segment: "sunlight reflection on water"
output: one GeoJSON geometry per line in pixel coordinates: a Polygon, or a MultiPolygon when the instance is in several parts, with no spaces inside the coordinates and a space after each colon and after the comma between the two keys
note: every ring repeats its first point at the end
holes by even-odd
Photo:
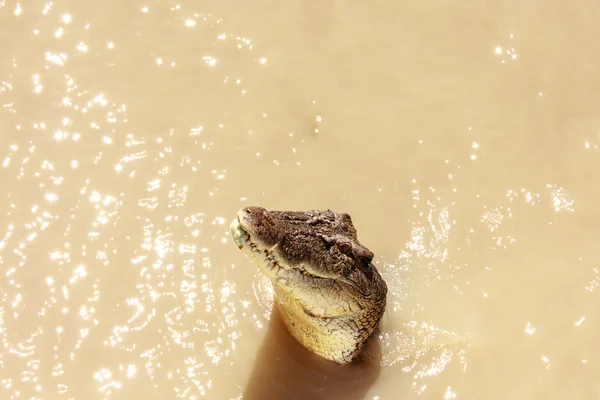
{"type": "Polygon", "coordinates": [[[593,58],[598,19],[592,6],[544,4],[544,13],[526,11],[506,16],[500,10],[420,5],[349,7],[335,3],[251,6],[162,2],[84,4],[71,1],[14,2],[0,0],[0,41],[5,57],[0,66],[0,175],[4,189],[0,199],[0,334],[3,346],[0,355],[2,398],[194,398],[201,396],[238,399],[253,370],[252,361],[267,330],[273,303],[272,285],[230,243],[227,226],[238,207],[254,202],[272,208],[329,207],[352,214],[362,238],[378,254],[377,265],[389,286],[388,306],[380,335],[383,369],[368,393],[371,398],[455,398],[470,397],[592,398],[598,395],[595,307],[600,279],[596,253],[599,121],[593,111],[597,92],[593,58]],[[545,31],[547,14],[581,30],[545,31]]]}

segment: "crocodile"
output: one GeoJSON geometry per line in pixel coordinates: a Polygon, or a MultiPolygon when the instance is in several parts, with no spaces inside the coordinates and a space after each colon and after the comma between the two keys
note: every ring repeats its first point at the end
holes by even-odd
{"type": "Polygon", "coordinates": [[[258,267],[272,282],[276,300],[284,325],[296,340],[313,353],[325,359],[343,364],[350,363],[358,357],[366,341],[378,327],[386,306],[387,286],[372,262],[374,254],[358,241],[357,233],[349,214],[334,212],[330,210],[292,211],[268,211],[264,208],[251,206],[240,209],[230,227],[232,237],[235,243],[258,267]]]}

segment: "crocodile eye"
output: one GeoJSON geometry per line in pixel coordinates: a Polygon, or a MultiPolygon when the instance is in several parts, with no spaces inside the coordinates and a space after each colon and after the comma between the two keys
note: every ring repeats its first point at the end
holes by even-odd
{"type": "Polygon", "coordinates": [[[374,255],[371,251],[367,250],[362,250],[360,255],[359,256],[360,261],[365,264],[367,265],[371,263],[374,257],[374,255]]]}
{"type": "Polygon", "coordinates": [[[363,269],[369,269],[371,261],[371,259],[365,257],[359,257],[360,265],[363,269]]]}
{"type": "Polygon", "coordinates": [[[351,258],[355,258],[354,257],[353,247],[351,243],[346,242],[342,242],[337,244],[337,246],[340,252],[345,255],[351,258]]]}

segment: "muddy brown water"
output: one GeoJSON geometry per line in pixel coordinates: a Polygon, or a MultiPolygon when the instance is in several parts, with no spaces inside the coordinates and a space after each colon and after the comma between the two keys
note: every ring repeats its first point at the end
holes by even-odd
{"type": "Polygon", "coordinates": [[[255,399],[259,398],[366,399],[600,399],[600,255],[600,149],[600,52],[600,4],[593,1],[495,1],[484,3],[439,2],[273,1],[0,1],[0,338],[0,399],[255,399]],[[389,287],[388,310],[365,363],[340,368],[313,357],[287,336],[273,310],[270,284],[230,241],[227,225],[244,204],[295,210],[326,208],[351,213],[362,243],[375,252],[377,264],[389,287]]]}

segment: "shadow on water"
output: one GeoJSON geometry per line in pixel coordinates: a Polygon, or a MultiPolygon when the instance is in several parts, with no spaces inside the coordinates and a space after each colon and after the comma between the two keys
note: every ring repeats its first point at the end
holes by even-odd
{"type": "Polygon", "coordinates": [[[325,360],[313,354],[297,342],[286,329],[276,306],[274,305],[265,339],[259,350],[250,378],[243,395],[244,400],[282,399],[289,400],[299,399],[324,400],[363,400],[371,385],[376,381],[381,369],[381,351],[378,335],[374,334],[367,342],[361,355],[354,363],[343,365],[325,360]]]}

